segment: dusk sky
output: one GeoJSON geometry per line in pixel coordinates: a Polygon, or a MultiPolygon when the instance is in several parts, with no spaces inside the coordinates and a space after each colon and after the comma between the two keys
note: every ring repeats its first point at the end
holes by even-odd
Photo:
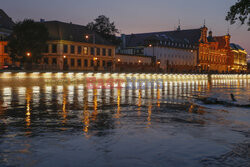
{"type": "Polygon", "coordinates": [[[173,30],[178,24],[178,19],[181,19],[181,29],[187,29],[198,28],[202,26],[205,18],[206,20],[206,26],[213,31],[213,35],[225,35],[229,25],[230,29],[230,34],[232,35],[231,42],[238,43],[250,53],[250,33],[247,29],[247,25],[241,26],[239,23],[235,25],[231,26],[225,19],[226,14],[232,4],[233,5],[237,0],[0,0],[2,9],[15,21],[19,21],[25,18],[31,18],[35,20],[45,19],[46,21],[51,20],[57,20],[67,22],[72,22],[76,24],[81,24],[85,25],[101,14],[105,15],[115,22],[116,25],[120,32],[125,34],[158,31],[162,31],[173,30]]]}

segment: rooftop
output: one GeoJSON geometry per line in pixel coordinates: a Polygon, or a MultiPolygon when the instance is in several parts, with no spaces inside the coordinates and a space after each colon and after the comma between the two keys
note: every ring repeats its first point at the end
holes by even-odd
{"type": "Polygon", "coordinates": [[[201,28],[197,29],[180,30],[172,31],[154,32],[147,33],[143,33],[127,35],[125,36],[126,38],[126,47],[131,47],[142,46],[144,45],[144,41],[151,38],[157,38],[158,40],[160,39],[164,41],[176,42],[180,43],[184,43],[193,45],[198,43],[201,36],[201,28]]]}
{"type": "Polygon", "coordinates": [[[84,26],[71,23],[67,23],[58,21],[45,21],[47,22],[43,22],[48,29],[49,33],[49,36],[51,40],[65,40],[79,42],[93,43],[93,34],[95,34],[95,42],[96,44],[109,45],[113,45],[95,32],[90,30],[86,27],[84,26]],[[88,35],[90,36],[89,40],[87,40],[86,41],[85,36],[88,35]]]}
{"type": "Polygon", "coordinates": [[[9,16],[1,9],[0,10],[0,28],[9,29],[7,30],[12,30],[12,29],[15,24],[9,16]]]}

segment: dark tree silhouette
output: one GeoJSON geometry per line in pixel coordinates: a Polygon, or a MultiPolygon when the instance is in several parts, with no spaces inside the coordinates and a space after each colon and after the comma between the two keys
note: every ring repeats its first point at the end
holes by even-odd
{"type": "Polygon", "coordinates": [[[33,62],[37,63],[38,60],[41,59],[42,55],[41,53],[45,50],[46,44],[47,39],[48,41],[49,35],[47,28],[43,24],[38,22],[33,22],[35,21],[28,19],[23,20],[25,21],[19,22],[14,26],[12,35],[10,37],[8,43],[8,48],[10,52],[10,55],[13,61],[28,62],[33,62]],[[30,53],[28,57],[27,53],[30,53]]]}
{"type": "Polygon", "coordinates": [[[110,22],[110,19],[107,17],[103,15],[99,15],[94,21],[87,24],[87,28],[91,30],[95,31],[101,35],[104,38],[114,44],[116,44],[118,45],[120,41],[117,39],[116,34],[120,33],[119,32],[119,31],[116,27],[114,23],[115,22],[110,22]]]}
{"type": "Polygon", "coordinates": [[[226,18],[227,21],[230,21],[231,25],[232,24],[236,23],[236,21],[240,21],[240,22],[242,25],[245,24],[245,23],[247,19],[247,25],[249,26],[248,31],[250,31],[250,19],[249,15],[250,11],[250,0],[237,0],[237,2],[232,6],[231,6],[230,10],[227,15],[226,18]]]}

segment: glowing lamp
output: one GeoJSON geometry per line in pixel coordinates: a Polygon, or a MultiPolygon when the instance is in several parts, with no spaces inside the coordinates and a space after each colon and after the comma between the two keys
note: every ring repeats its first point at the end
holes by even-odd
{"type": "Polygon", "coordinates": [[[27,57],[30,57],[32,55],[30,54],[32,53],[28,52],[26,53],[27,57]]]}

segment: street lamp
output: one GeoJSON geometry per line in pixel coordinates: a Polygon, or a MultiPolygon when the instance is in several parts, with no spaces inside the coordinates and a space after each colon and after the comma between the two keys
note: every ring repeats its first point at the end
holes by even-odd
{"type": "Polygon", "coordinates": [[[31,55],[30,51],[29,53],[28,51],[26,54],[27,57],[30,57],[31,55]]]}
{"type": "Polygon", "coordinates": [[[93,54],[94,58],[93,56],[94,64],[94,70],[98,71],[97,70],[96,68],[99,68],[95,65],[97,64],[95,63],[97,59],[95,56],[96,50],[95,52],[95,48],[96,40],[95,42],[96,38],[95,40],[96,36],[95,38],[95,33],[91,34],[89,34],[85,35],[85,39],[88,40],[89,40],[89,36],[92,35],[93,37],[93,43],[94,47],[93,45],[94,51],[94,56],[93,54]]]}

